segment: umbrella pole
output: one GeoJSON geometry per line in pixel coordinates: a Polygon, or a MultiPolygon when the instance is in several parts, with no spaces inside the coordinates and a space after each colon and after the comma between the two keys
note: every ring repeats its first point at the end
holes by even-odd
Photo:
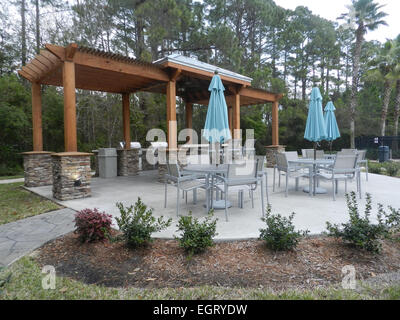
{"type": "Polygon", "coordinates": [[[316,162],[315,164],[316,158],[317,142],[314,142],[314,155],[313,172],[313,194],[315,197],[316,193],[316,162]]]}

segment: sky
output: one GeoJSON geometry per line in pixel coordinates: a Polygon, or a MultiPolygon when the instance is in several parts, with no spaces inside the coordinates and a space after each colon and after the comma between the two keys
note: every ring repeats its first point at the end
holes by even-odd
{"type": "MultiPolygon", "coordinates": [[[[351,4],[351,0],[274,0],[276,4],[284,8],[293,10],[298,6],[303,6],[307,7],[315,14],[329,20],[335,21],[341,14],[349,12],[345,5],[351,4]]],[[[369,41],[373,40],[377,40],[381,42],[385,42],[387,38],[391,39],[395,38],[400,32],[400,20],[399,16],[400,10],[400,0],[374,0],[381,5],[385,5],[385,7],[381,9],[389,15],[385,19],[388,25],[389,26],[380,26],[375,32],[368,32],[365,38],[369,41]]]]}

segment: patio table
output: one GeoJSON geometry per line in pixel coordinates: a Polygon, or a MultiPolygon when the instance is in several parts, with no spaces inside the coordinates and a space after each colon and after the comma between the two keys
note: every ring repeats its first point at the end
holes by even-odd
{"type": "MultiPolygon", "coordinates": [[[[204,174],[206,178],[205,180],[207,189],[206,194],[206,202],[207,212],[210,208],[217,209],[225,209],[225,201],[223,200],[217,201],[213,201],[214,176],[218,174],[226,174],[228,169],[228,164],[222,164],[218,165],[208,164],[205,165],[201,164],[190,164],[183,168],[183,172],[198,174],[204,174]],[[208,188],[210,185],[211,182],[211,188],[208,188]],[[211,197],[209,193],[209,192],[211,192],[211,197]]],[[[229,208],[231,205],[229,201],[226,202],[229,208]]]]}
{"type": "MultiPolygon", "coordinates": [[[[327,190],[322,188],[317,188],[316,185],[316,181],[317,167],[320,166],[326,166],[333,165],[335,160],[333,159],[320,159],[300,158],[302,159],[292,160],[288,160],[288,162],[299,165],[303,166],[308,167],[310,175],[310,179],[312,176],[313,188],[313,195],[327,193],[327,190]]],[[[304,187],[303,191],[312,194],[308,187],[304,187]]]]}

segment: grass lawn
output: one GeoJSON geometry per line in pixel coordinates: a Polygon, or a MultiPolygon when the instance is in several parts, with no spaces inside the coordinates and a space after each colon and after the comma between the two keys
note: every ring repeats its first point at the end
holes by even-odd
{"type": "Polygon", "coordinates": [[[22,173],[21,175],[7,176],[0,176],[0,180],[16,179],[23,178],[24,178],[24,176],[22,173]]]}
{"type": "Polygon", "coordinates": [[[23,183],[14,183],[10,184],[0,184],[0,225],[43,213],[61,208],[59,205],[51,201],[36,195],[22,188],[23,183]]]}
{"type": "Polygon", "coordinates": [[[162,289],[118,288],[113,288],[94,285],[89,285],[63,277],[56,277],[56,289],[43,290],[42,286],[43,275],[39,266],[32,257],[25,257],[0,272],[0,300],[11,299],[49,299],[53,300],[60,299],[176,299],[193,300],[213,299],[268,300],[282,299],[299,300],[341,300],[400,299],[400,286],[394,285],[382,288],[373,288],[359,283],[357,290],[346,290],[339,288],[320,289],[304,291],[286,291],[275,294],[267,289],[230,288],[206,286],[190,288],[162,289]]]}

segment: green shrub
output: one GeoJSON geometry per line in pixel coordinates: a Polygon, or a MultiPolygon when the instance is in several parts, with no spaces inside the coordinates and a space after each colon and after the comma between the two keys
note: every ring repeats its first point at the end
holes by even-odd
{"type": "Polygon", "coordinates": [[[368,161],[368,169],[369,173],[380,174],[382,173],[382,165],[379,163],[368,161]]]}
{"type": "Polygon", "coordinates": [[[385,162],[383,165],[383,166],[386,170],[387,175],[388,175],[392,177],[398,176],[397,175],[400,169],[400,164],[399,164],[395,162],[385,162]]]}
{"type": "Polygon", "coordinates": [[[296,247],[300,239],[308,234],[310,232],[308,230],[304,231],[295,231],[295,227],[293,224],[293,220],[296,213],[292,213],[288,218],[284,217],[279,214],[271,214],[271,207],[268,205],[267,210],[266,217],[261,219],[266,223],[267,227],[266,229],[260,229],[260,239],[265,241],[267,247],[273,250],[278,251],[290,250],[296,247]]]}
{"type": "Polygon", "coordinates": [[[371,223],[370,216],[372,205],[371,194],[366,194],[366,204],[363,218],[361,216],[358,209],[358,205],[355,192],[351,192],[351,195],[346,194],[346,200],[350,218],[349,222],[342,224],[341,227],[338,225],[327,222],[328,235],[333,237],[342,239],[342,241],[353,245],[358,248],[375,253],[379,253],[381,249],[381,240],[385,238],[390,238],[399,229],[400,223],[400,210],[397,211],[391,207],[389,207],[391,213],[389,214],[384,211],[383,207],[380,203],[377,215],[378,224],[371,223]]]}
{"type": "Polygon", "coordinates": [[[385,223],[390,235],[391,238],[397,237],[396,241],[397,240],[400,240],[399,236],[400,228],[400,209],[396,209],[391,206],[388,206],[390,213],[386,213],[384,209],[382,204],[378,204],[378,211],[381,215],[385,217],[385,223]]]}
{"type": "Polygon", "coordinates": [[[7,165],[3,163],[0,163],[0,176],[14,176],[19,175],[24,173],[24,171],[20,165],[9,166],[5,166],[7,165]]]}
{"type": "Polygon", "coordinates": [[[213,237],[217,235],[216,230],[216,224],[218,219],[212,220],[213,214],[212,210],[202,223],[198,219],[193,217],[190,212],[188,216],[183,216],[179,219],[177,227],[179,231],[182,231],[182,234],[180,238],[175,237],[179,242],[180,246],[191,255],[205,251],[209,247],[214,246],[213,237]]]}
{"type": "Polygon", "coordinates": [[[121,213],[120,217],[116,217],[117,224],[122,234],[121,238],[131,247],[136,247],[145,245],[152,241],[151,237],[152,233],[160,231],[170,226],[172,221],[172,218],[165,221],[163,215],[157,219],[153,216],[153,209],[147,209],[147,206],[139,198],[133,207],[133,205],[126,207],[121,203],[116,204],[121,213]]]}

